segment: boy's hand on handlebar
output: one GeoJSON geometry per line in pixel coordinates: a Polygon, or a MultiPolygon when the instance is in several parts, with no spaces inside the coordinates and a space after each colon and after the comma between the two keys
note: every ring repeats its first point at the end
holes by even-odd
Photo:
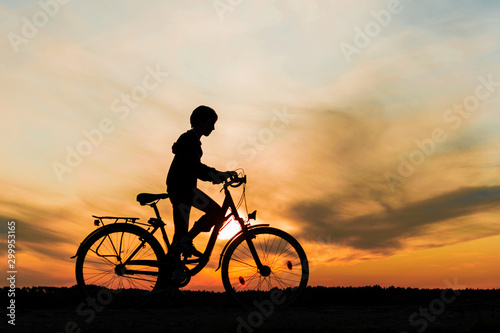
{"type": "Polygon", "coordinates": [[[225,179],[229,178],[233,179],[238,178],[238,173],[234,171],[227,171],[226,173],[230,175],[225,179]]]}
{"type": "Polygon", "coordinates": [[[227,171],[225,172],[218,172],[218,173],[214,178],[213,183],[216,184],[220,184],[230,178],[232,179],[237,177],[238,176],[236,172],[232,171],[227,171]]]}

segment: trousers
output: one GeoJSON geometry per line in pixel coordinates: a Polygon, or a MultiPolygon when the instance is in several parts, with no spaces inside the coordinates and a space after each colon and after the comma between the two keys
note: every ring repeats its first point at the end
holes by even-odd
{"type": "Polygon", "coordinates": [[[173,207],[174,235],[172,242],[173,245],[184,236],[188,234],[190,212],[192,207],[199,209],[205,213],[198,221],[194,223],[193,228],[189,232],[192,239],[201,232],[208,232],[218,221],[217,217],[220,215],[221,207],[211,198],[206,194],[197,188],[194,188],[193,190],[186,193],[169,193],[169,197],[173,207]]]}

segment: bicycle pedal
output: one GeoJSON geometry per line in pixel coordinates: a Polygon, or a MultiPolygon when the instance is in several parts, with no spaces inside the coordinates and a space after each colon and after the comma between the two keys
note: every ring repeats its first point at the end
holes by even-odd
{"type": "Polygon", "coordinates": [[[185,260],[191,257],[192,257],[193,254],[188,252],[184,252],[183,254],[182,252],[182,256],[184,259],[185,260]]]}
{"type": "Polygon", "coordinates": [[[203,257],[203,254],[201,252],[195,253],[190,252],[192,251],[187,251],[181,255],[184,257],[184,261],[192,257],[199,258],[203,257]]]}

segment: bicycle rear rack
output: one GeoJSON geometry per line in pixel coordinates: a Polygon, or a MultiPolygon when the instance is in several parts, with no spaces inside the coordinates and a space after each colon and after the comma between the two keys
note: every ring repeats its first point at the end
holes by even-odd
{"type": "Polygon", "coordinates": [[[126,217],[106,216],[97,216],[93,215],[91,216],[95,218],[94,223],[95,226],[106,225],[104,220],[111,220],[106,224],[112,224],[120,222],[125,223],[135,223],[144,225],[146,224],[138,222],[139,218],[133,217],[126,217]],[[110,221],[113,220],[115,221],[110,221]]]}

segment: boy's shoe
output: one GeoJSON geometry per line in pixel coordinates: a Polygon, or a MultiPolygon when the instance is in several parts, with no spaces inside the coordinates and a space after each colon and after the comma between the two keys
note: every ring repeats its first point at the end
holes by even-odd
{"type": "Polygon", "coordinates": [[[194,247],[192,239],[186,236],[183,236],[174,247],[178,249],[179,250],[184,254],[188,256],[193,255],[197,257],[201,257],[204,255],[194,247]]]}

